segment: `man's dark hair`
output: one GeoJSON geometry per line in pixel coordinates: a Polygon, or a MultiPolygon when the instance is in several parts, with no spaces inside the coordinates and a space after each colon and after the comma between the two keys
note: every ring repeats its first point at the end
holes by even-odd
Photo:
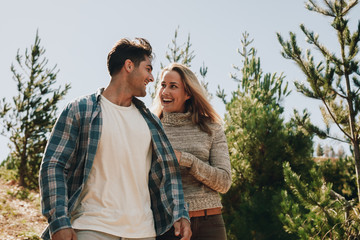
{"type": "Polygon", "coordinates": [[[150,44],[146,39],[142,38],[135,38],[134,40],[130,40],[126,38],[123,38],[118,41],[111,50],[108,55],[107,60],[107,65],[109,73],[112,76],[117,73],[121,70],[126,60],[129,59],[134,63],[135,67],[139,66],[140,62],[145,60],[145,55],[152,59],[152,48],[150,44]]]}

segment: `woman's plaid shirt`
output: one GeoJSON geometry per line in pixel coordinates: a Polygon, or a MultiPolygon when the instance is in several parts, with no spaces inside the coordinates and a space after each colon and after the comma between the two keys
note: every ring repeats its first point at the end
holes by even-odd
{"type": "MultiPolygon", "coordinates": [[[[40,170],[39,180],[41,197],[42,213],[47,217],[49,224],[42,235],[43,239],[50,239],[50,234],[62,229],[71,227],[70,219],[72,210],[90,172],[93,163],[101,133],[102,118],[99,100],[103,89],[100,89],[94,94],[80,98],[68,104],[59,117],[53,129],[45,151],[40,170]]],[[[149,188],[156,232],[158,236],[168,230],[175,222],[181,218],[189,219],[186,205],[184,200],[178,163],[172,147],[163,130],[160,120],[150,112],[140,100],[134,98],[133,102],[143,116],[149,127],[152,138],[153,153],[149,181],[149,188]]]]}

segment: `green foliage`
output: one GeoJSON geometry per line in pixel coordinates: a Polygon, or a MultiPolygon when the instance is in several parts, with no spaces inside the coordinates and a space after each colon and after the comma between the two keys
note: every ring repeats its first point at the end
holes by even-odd
{"type": "Polygon", "coordinates": [[[31,201],[33,200],[33,196],[31,196],[31,194],[29,190],[25,188],[20,188],[20,189],[13,191],[15,190],[9,190],[8,189],[7,194],[12,197],[20,200],[24,200],[29,199],[31,201]]]}
{"type": "MultiPolygon", "coordinates": [[[[6,166],[4,166],[0,165],[0,178],[5,180],[6,181],[10,181],[14,180],[14,181],[18,179],[17,171],[16,170],[12,168],[10,169],[6,168],[6,166]]],[[[2,163],[3,164],[5,161],[2,162],[2,163]]]]}
{"type": "Polygon", "coordinates": [[[357,208],[353,206],[353,202],[349,202],[345,198],[333,191],[331,183],[325,183],[320,172],[315,168],[311,169],[310,174],[312,181],[304,181],[299,175],[292,171],[289,163],[284,163],[284,171],[285,181],[287,185],[287,189],[282,191],[281,211],[279,217],[284,225],[285,230],[290,233],[297,235],[299,239],[357,239],[360,237],[359,232],[360,222],[357,208]]]}
{"type": "MultiPolygon", "coordinates": [[[[238,51],[243,58],[242,67],[234,67],[237,73],[232,74],[232,78],[239,83],[237,91],[232,92],[230,101],[227,101],[224,92],[220,90],[217,94],[226,104],[225,128],[229,149],[233,178],[233,184],[229,192],[223,196],[224,216],[228,232],[229,239],[294,239],[294,235],[285,232],[278,217],[280,206],[281,191],[284,187],[283,162],[289,162],[305,178],[313,163],[311,159],[312,147],[312,136],[306,131],[295,124],[295,119],[285,124],[282,114],[284,109],[280,101],[290,93],[282,75],[272,74],[263,74],[260,64],[260,59],[256,57],[256,52],[254,48],[249,48],[252,41],[248,40],[249,35],[245,33],[241,42],[243,46],[242,51],[238,51]]],[[[302,118],[298,116],[299,120],[306,121],[306,116],[302,118]]]]}
{"type": "Polygon", "coordinates": [[[5,98],[0,101],[0,123],[2,127],[1,134],[7,137],[10,141],[10,148],[11,152],[7,164],[12,165],[18,174],[20,185],[25,187],[34,188],[38,188],[38,173],[41,160],[47,140],[49,134],[56,119],[57,104],[70,89],[70,85],[66,84],[64,88],[53,88],[57,78],[58,70],[56,70],[56,65],[52,68],[47,68],[48,60],[44,57],[45,49],[40,46],[40,38],[36,32],[35,42],[30,49],[26,49],[23,56],[18,52],[16,56],[17,69],[15,65],[11,65],[11,70],[13,74],[13,78],[17,85],[17,95],[13,97],[12,103],[8,103],[5,98]]]}
{"type": "Polygon", "coordinates": [[[21,233],[20,232],[19,237],[21,237],[21,239],[28,240],[41,240],[40,236],[34,232],[32,231],[26,231],[21,233]]]}
{"type": "Polygon", "coordinates": [[[325,181],[332,184],[332,189],[343,196],[347,199],[352,199],[356,198],[357,194],[356,189],[356,180],[355,167],[353,163],[353,158],[349,157],[339,158],[335,160],[330,160],[322,161],[318,163],[319,172],[321,172],[325,181]]]}
{"type": "Polygon", "coordinates": [[[282,177],[281,162],[279,156],[282,152],[271,151],[274,149],[279,149],[283,146],[283,142],[278,140],[283,138],[283,121],[279,116],[279,109],[271,109],[265,104],[250,97],[243,96],[227,105],[228,112],[225,119],[226,123],[226,132],[228,139],[228,143],[231,143],[229,149],[231,156],[235,156],[235,158],[231,158],[235,181],[241,181],[245,180],[252,184],[256,181],[258,187],[271,186],[275,183],[281,183],[282,177]],[[239,162],[239,159],[244,160],[239,162]],[[247,144],[241,144],[242,142],[247,144]]]}
{"type": "Polygon", "coordinates": [[[320,157],[324,155],[324,150],[320,143],[317,145],[316,152],[316,156],[319,156],[320,157]]]}
{"type": "Polygon", "coordinates": [[[290,40],[285,41],[282,36],[278,33],[278,39],[282,47],[282,53],[283,57],[294,61],[302,71],[305,76],[307,84],[300,82],[295,82],[296,89],[306,96],[321,101],[323,105],[321,109],[326,129],[322,130],[310,124],[307,126],[309,130],[317,134],[322,138],[330,138],[351,144],[354,151],[354,157],[356,170],[358,202],[360,198],[360,181],[359,177],[360,165],[360,151],[359,147],[360,141],[360,117],[360,79],[359,60],[360,20],[355,31],[351,34],[348,24],[347,14],[358,4],[358,0],[323,0],[324,7],[314,1],[310,0],[306,4],[307,9],[323,15],[331,19],[331,26],[337,34],[339,49],[336,51],[328,49],[324,44],[320,43],[318,35],[301,24],[300,28],[306,37],[307,42],[317,50],[322,56],[322,60],[316,63],[312,54],[309,48],[305,51],[299,47],[294,33],[290,31],[290,40]],[[330,134],[330,129],[331,125],[336,125],[339,130],[343,133],[343,139],[330,134]]]}
{"type": "MultiPolygon", "coordinates": [[[[181,63],[189,67],[191,67],[191,61],[195,58],[194,51],[190,49],[192,45],[190,41],[190,34],[188,34],[187,40],[185,44],[178,45],[178,33],[179,27],[175,30],[174,39],[172,39],[172,45],[168,45],[168,50],[171,52],[166,52],[165,56],[169,63],[171,63],[176,62],[181,63]]],[[[161,66],[161,70],[165,67],[162,63],[161,66]]]]}

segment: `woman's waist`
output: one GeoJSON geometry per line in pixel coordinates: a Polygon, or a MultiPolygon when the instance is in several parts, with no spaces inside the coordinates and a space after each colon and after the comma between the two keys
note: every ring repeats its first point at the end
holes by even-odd
{"type": "Polygon", "coordinates": [[[217,208],[221,208],[222,206],[220,197],[217,193],[216,195],[212,194],[208,194],[204,195],[195,195],[189,196],[185,195],[185,200],[189,207],[189,211],[195,211],[207,209],[217,208]]]}

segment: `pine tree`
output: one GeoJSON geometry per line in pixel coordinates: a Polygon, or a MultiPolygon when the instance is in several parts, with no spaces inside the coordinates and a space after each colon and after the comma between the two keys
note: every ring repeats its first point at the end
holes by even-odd
{"type": "MultiPolygon", "coordinates": [[[[178,35],[179,27],[175,30],[174,37],[171,41],[171,44],[168,45],[168,50],[165,54],[165,58],[167,59],[169,64],[175,62],[183,64],[190,68],[192,61],[195,57],[194,50],[191,49],[192,46],[191,41],[190,34],[188,34],[186,42],[182,44],[178,44],[178,35]]],[[[199,80],[206,91],[210,100],[212,98],[212,94],[208,90],[208,83],[205,79],[208,71],[208,68],[203,61],[202,67],[200,65],[199,72],[201,77],[199,80]]],[[[159,80],[160,82],[159,76],[157,76],[154,85],[154,89],[149,89],[149,93],[152,99],[154,100],[159,80]]],[[[162,69],[166,66],[160,61],[160,68],[162,69]]]]}
{"type": "MultiPolygon", "coordinates": [[[[181,63],[189,67],[191,67],[191,61],[195,58],[194,51],[190,49],[192,45],[190,39],[190,35],[189,33],[187,39],[186,43],[179,45],[178,42],[178,35],[179,27],[175,30],[174,39],[172,39],[172,45],[168,45],[168,50],[171,52],[166,52],[165,56],[169,63],[171,63],[176,62],[181,63]]],[[[162,68],[166,67],[162,64],[161,65],[161,69],[162,68]]]]}
{"type": "Polygon", "coordinates": [[[324,155],[324,151],[320,143],[317,145],[316,151],[316,155],[319,157],[323,156],[324,155]]]}
{"type": "Polygon", "coordinates": [[[293,60],[300,68],[305,75],[308,86],[303,83],[297,82],[295,84],[296,88],[307,97],[320,100],[323,105],[321,109],[327,130],[323,131],[312,125],[311,130],[323,138],[330,138],[351,144],[354,156],[356,172],[358,199],[360,202],[360,180],[359,176],[360,166],[360,124],[359,120],[360,102],[360,82],[358,78],[360,74],[359,65],[359,48],[358,44],[360,40],[360,22],[358,23],[357,30],[351,34],[349,29],[347,16],[351,10],[358,4],[358,0],[323,0],[324,7],[312,0],[309,0],[306,4],[307,9],[328,17],[331,19],[331,25],[337,34],[339,46],[339,55],[330,50],[319,41],[319,35],[308,29],[303,24],[299,26],[305,35],[308,43],[313,46],[319,51],[323,58],[323,60],[316,63],[310,50],[308,48],[305,53],[298,45],[295,34],[290,32],[290,41],[284,41],[281,35],[278,33],[278,39],[282,47],[282,53],[285,58],[293,60]],[[339,130],[344,134],[344,140],[332,135],[329,130],[331,124],[335,124],[339,130]]]}
{"type": "Polygon", "coordinates": [[[282,210],[279,216],[287,232],[297,235],[299,239],[312,239],[316,240],[329,239],[359,239],[360,235],[360,222],[358,214],[359,210],[343,197],[332,190],[332,184],[324,181],[321,172],[315,168],[310,171],[311,181],[305,181],[301,179],[299,175],[293,172],[289,164],[285,162],[284,167],[284,174],[286,183],[288,188],[282,191],[282,197],[281,206],[282,210]]]}
{"type": "Polygon", "coordinates": [[[355,178],[355,167],[353,164],[353,159],[350,157],[343,157],[345,158],[340,158],[335,161],[328,159],[325,161],[320,161],[316,164],[318,164],[318,169],[324,179],[326,183],[332,183],[332,189],[343,196],[347,199],[354,199],[357,195],[357,191],[355,178]]]}
{"type": "Polygon", "coordinates": [[[244,32],[242,41],[242,50],[237,50],[243,59],[241,67],[234,67],[237,72],[232,74],[232,78],[239,83],[237,91],[232,92],[230,101],[227,101],[223,90],[219,90],[217,94],[226,103],[225,130],[228,142],[233,175],[233,185],[227,194],[223,195],[224,217],[228,232],[229,239],[293,239],[291,234],[285,233],[278,217],[279,201],[281,190],[284,186],[282,163],[286,161],[291,161],[292,166],[304,175],[311,166],[312,141],[310,136],[301,131],[291,122],[285,124],[282,114],[284,109],[280,102],[290,93],[282,75],[272,74],[263,74],[260,64],[260,58],[256,58],[256,50],[250,47],[249,35],[244,32]]]}
{"type": "Polygon", "coordinates": [[[37,31],[34,44],[30,49],[26,49],[24,55],[21,55],[18,50],[16,57],[16,62],[20,71],[12,64],[11,69],[13,77],[17,84],[17,95],[13,97],[13,103],[8,103],[5,98],[0,101],[0,122],[2,126],[2,130],[1,134],[9,138],[11,150],[9,161],[12,161],[17,171],[19,180],[19,185],[25,187],[34,188],[38,188],[38,173],[42,157],[48,136],[56,119],[57,104],[68,91],[71,85],[67,84],[63,87],[53,88],[58,74],[57,66],[47,69],[48,59],[44,57],[45,49],[40,46],[40,39],[37,31]]]}

